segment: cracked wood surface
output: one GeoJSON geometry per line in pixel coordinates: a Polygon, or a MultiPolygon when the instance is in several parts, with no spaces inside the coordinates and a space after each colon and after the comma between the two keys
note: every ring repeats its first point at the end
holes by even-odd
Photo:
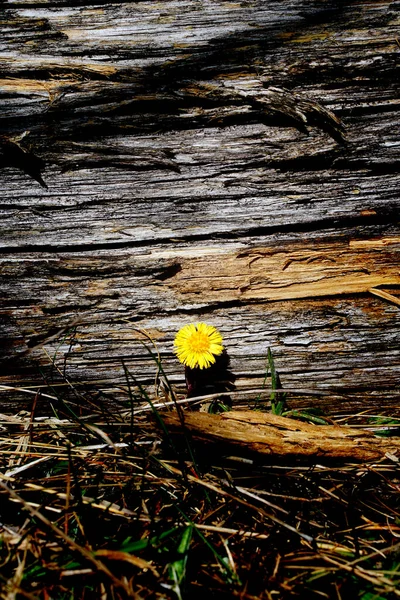
{"type": "MultiPolygon", "coordinates": [[[[259,387],[264,378],[267,348],[271,346],[283,385],[332,391],[332,398],[317,399],[321,406],[356,410],[397,403],[400,368],[399,337],[399,162],[398,119],[399,2],[380,1],[343,3],[294,0],[237,2],[213,1],[78,3],[68,0],[48,2],[22,0],[3,3],[0,16],[0,150],[1,216],[0,383],[37,388],[43,382],[38,367],[50,377],[56,365],[77,386],[90,384],[110,396],[127,397],[123,362],[144,382],[153,382],[156,368],[142,344],[144,327],[158,344],[167,374],[181,390],[184,373],[172,355],[173,334],[188,321],[205,320],[222,329],[238,389],[259,387]]],[[[24,407],[29,397],[0,392],[4,407],[19,400],[24,407]]],[[[307,394],[293,398],[297,407],[311,404],[307,394]]]]}
{"type": "MultiPolygon", "coordinates": [[[[211,444],[214,452],[217,445],[223,454],[236,451],[240,457],[244,455],[253,456],[287,457],[305,460],[316,457],[320,460],[332,460],[375,461],[385,458],[386,454],[396,454],[400,449],[400,440],[396,438],[387,439],[376,436],[370,431],[348,427],[325,425],[314,425],[285,417],[253,411],[231,411],[217,415],[201,413],[184,413],[184,428],[192,440],[200,444],[203,452],[205,448],[209,449],[211,444]]],[[[162,413],[164,423],[171,433],[183,435],[184,431],[180,419],[176,413],[162,413]]]]}

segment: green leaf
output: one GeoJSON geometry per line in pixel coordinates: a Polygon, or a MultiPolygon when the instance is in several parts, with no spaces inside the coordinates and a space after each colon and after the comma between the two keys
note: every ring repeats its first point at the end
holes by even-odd
{"type": "Polygon", "coordinates": [[[292,410],[285,412],[283,412],[283,416],[300,420],[309,422],[320,425],[329,425],[328,421],[327,421],[321,417],[317,416],[307,409],[302,411],[292,410]]]}
{"type": "Polygon", "coordinates": [[[384,597],[379,594],[372,592],[366,591],[359,596],[360,600],[387,600],[387,597],[384,597]]]}
{"type": "Polygon", "coordinates": [[[180,587],[185,578],[186,571],[186,567],[190,545],[192,538],[193,528],[190,524],[184,531],[177,549],[178,559],[170,564],[168,568],[169,577],[172,582],[172,588],[180,600],[182,599],[180,587]]]}
{"type": "Polygon", "coordinates": [[[120,548],[120,550],[129,553],[133,552],[137,552],[145,549],[149,547],[155,547],[159,546],[162,541],[166,538],[175,533],[179,528],[175,527],[166,531],[165,531],[158,536],[154,536],[153,538],[146,538],[131,542],[131,538],[127,538],[123,543],[120,548]]]}
{"type": "Polygon", "coordinates": [[[268,348],[267,357],[269,368],[271,375],[271,386],[273,391],[270,396],[271,406],[272,413],[276,415],[282,415],[286,407],[286,394],[284,393],[274,391],[281,387],[281,384],[278,372],[276,370],[274,361],[272,353],[270,348],[268,348]]]}
{"type": "Polygon", "coordinates": [[[211,403],[208,409],[208,413],[213,414],[217,414],[223,412],[228,412],[232,409],[230,407],[222,402],[218,401],[215,401],[211,403]]]}

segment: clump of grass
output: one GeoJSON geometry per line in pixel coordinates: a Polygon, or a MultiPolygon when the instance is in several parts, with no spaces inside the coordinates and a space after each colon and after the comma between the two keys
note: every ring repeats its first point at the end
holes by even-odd
{"type": "MultiPolygon", "coordinates": [[[[172,598],[222,598],[265,599],[298,597],[340,599],[352,597],[364,600],[400,597],[400,469],[397,457],[389,457],[376,464],[326,466],[314,463],[298,464],[266,462],[258,463],[239,457],[195,453],[188,438],[179,448],[163,426],[161,409],[166,399],[151,395],[127,369],[127,402],[103,403],[90,392],[80,392],[79,403],[50,387],[32,400],[32,412],[1,417],[0,534],[0,579],[2,598],[78,599],[172,598]],[[148,407],[156,418],[149,419],[148,407]]],[[[341,416],[337,421],[386,430],[400,421],[391,415],[362,415],[341,416]]],[[[287,402],[271,354],[268,358],[272,380],[271,401],[276,413],[288,413],[287,402]]],[[[156,356],[161,389],[167,390],[167,409],[183,411],[183,398],[177,398],[156,356]]]]}

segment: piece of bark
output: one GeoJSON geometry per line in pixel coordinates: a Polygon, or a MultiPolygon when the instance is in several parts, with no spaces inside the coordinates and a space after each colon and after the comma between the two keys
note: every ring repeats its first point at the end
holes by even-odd
{"type": "MultiPolygon", "coordinates": [[[[212,443],[224,448],[227,453],[236,452],[241,456],[254,454],[297,459],[313,458],[318,459],[362,461],[380,460],[387,454],[396,455],[400,450],[400,438],[388,438],[378,437],[366,430],[334,425],[313,425],[305,422],[258,411],[233,411],[220,414],[193,413],[184,412],[185,428],[194,442],[208,446],[212,443]]],[[[183,433],[181,422],[176,413],[168,413],[161,416],[168,430],[175,434],[183,433]]]]}

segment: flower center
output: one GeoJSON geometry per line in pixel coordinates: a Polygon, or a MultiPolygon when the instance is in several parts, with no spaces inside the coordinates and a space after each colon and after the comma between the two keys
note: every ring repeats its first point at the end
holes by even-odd
{"type": "Polygon", "coordinates": [[[198,331],[190,336],[190,340],[189,342],[192,352],[201,354],[209,350],[210,346],[210,341],[208,335],[198,331]]]}

